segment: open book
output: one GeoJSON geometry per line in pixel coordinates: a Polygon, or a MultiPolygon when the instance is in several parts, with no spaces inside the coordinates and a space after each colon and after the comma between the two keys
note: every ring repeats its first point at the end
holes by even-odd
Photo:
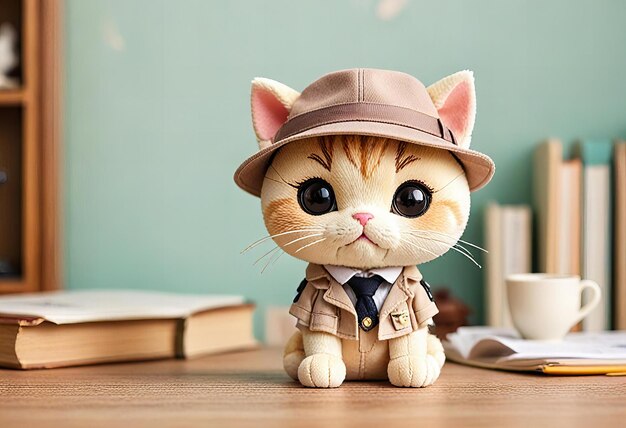
{"type": "Polygon", "coordinates": [[[447,358],[452,361],[480,367],[504,370],[523,371],[537,371],[549,374],[591,374],[626,373],[626,331],[614,331],[571,333],[567,335],[564,341],[558,342],[523,340],[513,329],[501,329],[486,327],[461,327],[454,333],[448,335],[444,345],[447,358]]]}
{"type": "Polygon", "coordinates": [[[61,367],[74,365],[167,358],[189,358],[204,354],[247,348],[255,345],[252,320],[254,305],[246,303],[243,297],[223,295],[196,295],[127,290],[86,290],[0,296],[0,366],[23,369],[61,367]]]}

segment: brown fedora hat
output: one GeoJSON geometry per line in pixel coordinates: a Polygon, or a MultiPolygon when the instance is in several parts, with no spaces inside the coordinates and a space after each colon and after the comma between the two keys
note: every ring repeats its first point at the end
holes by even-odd
{"type": "Polygon", "coordinates": [[[393,71],[370,69],[349,69],[328,74],[315,81],[300,93],[277,82],[267,79],[254,79],[252,86],[252,110],[253,122],[260,148],[259,152],[244,161],[237,170],[234,177],[236,184],[244,190],[256,196],[260,195],[264,176],[274,153],[283,146],[310,137],[344,134],[378,136],[445,150],[452,153],[463,166],[471,191],[478,190],[489,182],[495,171],[495,165],[489,157],[469,148],[475,113],[475,96],[473,76],[470,71],[462,71],[447,77],[427,88],[417,79],[407,74],[393,71]]]}

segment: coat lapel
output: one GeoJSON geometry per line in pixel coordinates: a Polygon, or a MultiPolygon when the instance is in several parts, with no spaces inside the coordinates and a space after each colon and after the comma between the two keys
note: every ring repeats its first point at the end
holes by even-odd
{"type": "Polygon", "coordinates": [[[323,296],[325,300],[329,303],[341,308],[351,313],[356,316],[356,310],[352,302],[342,286],[338,282],[333,279],[330,280],[331,284],[330,287],[323,296]]]}
{"type": "Polygon", "coordinates": [[[331,304],[347,311],[355,315],[356,317],[356,311],[349,297],[346,293],[342,285],[337,282],[321,265],[309,264],[306,273],[306,278],[315,288],[326,291],[323,295],[324,300],[331,304]]]}
{"type": "Polygon", "coordinates": [[[306,280],[313,285],[316,289],[325,289],[329,288],[330,284],[330,276],[326,270],[320,265],[312,264],[308,264],[306,271],[306,280]]]}

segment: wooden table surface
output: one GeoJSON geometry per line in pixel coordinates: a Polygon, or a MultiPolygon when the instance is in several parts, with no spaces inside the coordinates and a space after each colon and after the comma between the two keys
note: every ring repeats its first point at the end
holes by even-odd
{"type": "Polygon", "coordinates": [[[47,426],[96,428],[101,427],[271,426],[326,427],[373,427],[394,428],[407,426],[426,427],[575,427],[594,428],[614,426],[626,427],[626,377],[591,376],[569,377],[549,377],[541,375],[504,373],[447,363],[437,384],[425,389],[406,389],[393,387],[387,382],[348,382],[338,389],[328,390],[307,389],[294,382],[282,371],[280,350],[261,349],[252,351],[212,356],[190,361],[173,360],[34,371],[0,370],[0,427],[28,427],[47,426]]]}

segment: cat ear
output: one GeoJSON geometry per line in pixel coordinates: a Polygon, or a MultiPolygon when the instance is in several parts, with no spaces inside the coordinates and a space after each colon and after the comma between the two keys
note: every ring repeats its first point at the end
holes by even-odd
{"type": "Polygon", "coordinates": [[[253,127],[259,144],[259,148],[262,149],[269,146],[273,138],[278,130],[286,121],[292,106],[295,101],[300,95],[300,93],[289,87],[279,82],[270,79],[262,78],[256,78],[252,81],[251,98],[251,106],[253,127]]]}
{"type": "Polygon", "coordinates": [[[476,108],[476,99],[473,72],[468,70],[464,70],[448,76],[428,87],[427,90],[437,109],[441,120],[452,132],[457,143],[460,147],[469,148],[475,120],[476,108]]]}

